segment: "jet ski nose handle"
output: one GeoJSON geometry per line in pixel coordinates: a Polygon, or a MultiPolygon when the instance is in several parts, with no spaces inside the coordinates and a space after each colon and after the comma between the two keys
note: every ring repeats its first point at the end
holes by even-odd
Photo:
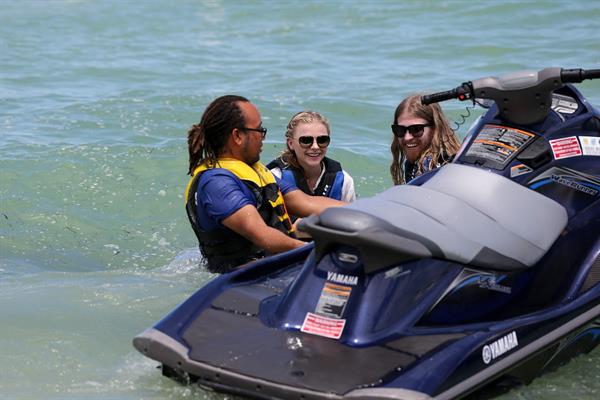
{"type": "Polygon", "coordinates": [[[350,209],[339,208],[329,208],[322,213],[317,219],[311,218],[306,221],[306,229],[314,231],[315,230],[331,232],[336,232],[345,237],[350,234],[382,224],[383,221],[376,217],[363,212],[350,209]]]}
{"type": "Polygon", "coordinates": [[[307,232],[313,237],[315,244],[315,250],[317,261],[321,259],[329,250],[337,245],[345,245],[357,248],[360,254],[364,269],[368,273],[399,263],[421,258],[432,257],[432,250],[408,232],[404,232],[381,218],[362,211],[344,207],[327,208],[320,216],[314,215],[303,219],[299,224],[298,229],[307,232]]]}

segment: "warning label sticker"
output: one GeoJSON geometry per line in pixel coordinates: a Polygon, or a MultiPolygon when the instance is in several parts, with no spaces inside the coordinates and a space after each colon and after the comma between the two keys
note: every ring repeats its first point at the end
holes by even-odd
{"type": "Polygon", "coordinates": [[[317,314],[335,318],[341,318],[345,309],[349,297],[352,289],[351,287],[335,284],[330,282],[326,282],[323,288],[315,310],[317,314]]]}
{"type": "Polygon", "coordinates": [[[321,316],[311,313],[307,313],[301,329],[302,332],[335,339],[339,339],[340,338],[344,328],[346,320],[342,319],[337,319],[321,316]]]}
{"type": "Polygon", "coordinates": [[[600,137],[584,136],[579,136],[579,142],[580,140],[583,155],[594,156],[600,156],[600,137]]]}
{"type": "Polygon", "coordinates": [[[583,155],[582,154],[582,151],[578,141],[577,137],[573,136],[572,137],[550,140],[549,142],[551,146],[555,159],[560,159],[583,155]]]}
{"type": "Polygon", "coordinates": [[[535,138],[534,134],[514,128],[512,128],[496,125],[485,125],[472,144],[465,155],[491,160],[499,164],[504,167],[513,154],[514,154],[526,144],[535,138]]]}

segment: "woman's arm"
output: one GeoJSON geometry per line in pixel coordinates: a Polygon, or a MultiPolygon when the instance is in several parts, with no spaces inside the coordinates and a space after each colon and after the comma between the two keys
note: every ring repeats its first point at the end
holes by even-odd
{"type": "Polygon", "coordinates": [[[306,194],[300,190],[294,190],[285,194],[284,195],[284,200],[289,214],[304,217],[314,214],[319,214],[328,207],[337,207],[346,205],[348,203],[321,196],[311,196],[306,194]]]}

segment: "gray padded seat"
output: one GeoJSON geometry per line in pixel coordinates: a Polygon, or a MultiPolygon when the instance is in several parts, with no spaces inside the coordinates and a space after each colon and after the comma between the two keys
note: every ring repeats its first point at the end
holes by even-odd
{"type": "Polygon", "coordinates": [[[337,240],[360,248],[366,246],[370,248],[380,241],[382,249],[403,255],[403,259],[429,257],[442,258],[465,264],[502,270],[511,270],[532,266],[545,254],[566,226],[568,219],[566,210],[557,202],[497,174],[478,168],[457,164],[450,164],[441,168],[435,176],[421,186],[403,185],[393,187],[371,198],[359,200],[343,208],[331,208],[322,213],[318,220],[312,219],[312,225],[325,229],[318,232],[309,226],[307,230],[312,233],[318,246],[320,240],[337,240]],[[335,231],[346,236],[342,240],[336,236],[335,231]]]}

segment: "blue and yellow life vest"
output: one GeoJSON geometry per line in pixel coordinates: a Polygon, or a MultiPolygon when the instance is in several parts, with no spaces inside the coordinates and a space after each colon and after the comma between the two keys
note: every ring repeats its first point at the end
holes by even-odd
{"type": "Polygon", "coordinates": [[[258,162],[250,166],[242,161],[230,158],[219,158],[214,166],[210,166],[205,162],[195,169],[186,189],[185,197],[186,201],[186,211],[193,229],[199,241],[200,250],[208,262],[208,269],[214,272],[227,272],[239,265],[264,256],[264,250],[259,248],[243,236],[225,227],[209,231],[202,230],[197,220],[197,213],[196,194],[200,177],[205,171],[215,168],[220,168],[228,170],[241,180],[251,191],[256,199],[258,213],[267,225],[280,231],[290,236],[294,236],[292,223],[286,209],[283,196],[273,175],[262,163],[258,162]]]}

